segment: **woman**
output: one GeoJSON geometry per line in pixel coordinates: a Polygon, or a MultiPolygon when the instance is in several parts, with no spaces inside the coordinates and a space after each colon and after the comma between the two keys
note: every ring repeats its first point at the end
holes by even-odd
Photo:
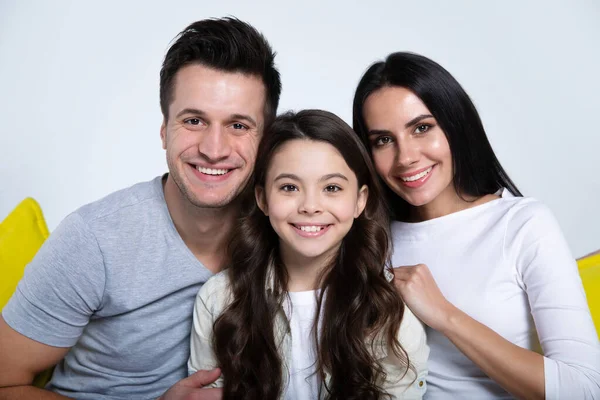
{"type": "Polygon", "coordinates": [[[354,129],[370,150],[377,172],[386,184],[395,222],[391,225],[394,247],[393,266],[404,266],[395,270],[395,283],[406,304],[428,327],[428,340],[431,350],[427,398],[557,398],[580,399],[600,396],[600,349],[575,262],[553,216],[545,206],[536,200],[523,197],[499,163],[489,143],[475,107],[458,82],[440,65],[422,56],[408,53],[393,53],[384,61],[372,65],[361,79],[355,94],[353,109],[354,129]]]}
{"type": "Polygon", "coordinates": [[[255,206],[240,223],[231,246],[231,267],[210,279],[200,290],[195,307],[189,366],[190,373],[219,366],[224,376],[215,385],[224,386],[224,399],[344,399],[420,399],[425,391],[428,349],[423,326],[404,305],[391,282],[393,275],[389,261],[389,221],[376,175],[366,150],[347,124],[333,114],[316,109],[280,115],[262,138],[255,168],[255,206]]]}

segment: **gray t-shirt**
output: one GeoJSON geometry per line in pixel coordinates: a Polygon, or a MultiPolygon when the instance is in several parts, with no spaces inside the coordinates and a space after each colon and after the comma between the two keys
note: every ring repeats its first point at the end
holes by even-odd
{"type": "Polygon", "coordinates": [[[2,311],[2,316],[13,329],[34,340],[51,346],[72,347],[64,359],[56,368],[48,389],[79,399],[127,399],[156,398],[177,381],[187,376],[192,311],[195,297],[201,286],[213,274],[200,263],[186,246],[174,226],[165,202],[161,176],[149,182],[140,183],[85,206],[65,218],[44,244],[32,262],[28,265],[15,293],[2,311]]]}

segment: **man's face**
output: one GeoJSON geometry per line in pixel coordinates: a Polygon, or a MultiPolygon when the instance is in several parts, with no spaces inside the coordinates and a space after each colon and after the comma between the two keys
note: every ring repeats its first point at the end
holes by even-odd
{"type": "Polygon", "coordinates": [[[258,144],[263,132],[266,95],[264,85],[259,77],[236,73],[224,72],[200,65],[188,65],[179,70],[174,79],[173,100],[169,106],[169,116],[161,128],[162,145],[166,151],[168,167],[172,178],[185,198],[197,207],[212,208],[224,207],[234,200],[243,189],[250,178],[254,166],[258,144]]]}

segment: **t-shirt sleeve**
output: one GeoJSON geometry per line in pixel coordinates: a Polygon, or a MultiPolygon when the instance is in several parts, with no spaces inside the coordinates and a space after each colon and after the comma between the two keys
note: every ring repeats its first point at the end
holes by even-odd
{"type": "Polygon", "coordinates": [[[76,343],[93,314],[101,306],[105,284],[105,270],[102,254],[95,236],[79,214],[73,213],[64,219],[42,246],[30,264],[25,268],[24,275],[11,298],[2,311],[2,316],[9,326],[25,336],[41,343],[57,347],[71,347],[76,343]]]}
{"type": "Polygon", "coordinates": [[[507,232],[507,243],[512,244],[513,255],[516,261],[517,275],[527,293],[530,307],[544,356],[545,391],[547,400],[572,398],[583,399],[600,398],[600,347],[575,260],[572,256],[556,220],[548,208],[536,201],[517,211],[507,232]]]}

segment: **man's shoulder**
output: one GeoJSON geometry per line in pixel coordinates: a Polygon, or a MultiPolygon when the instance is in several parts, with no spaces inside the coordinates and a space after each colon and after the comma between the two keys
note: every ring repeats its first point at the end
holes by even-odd
{"type": "Polygon", "coordinates": [[[130,218],[134,218],[141,213],[144,214],[151,213],[154,208],[161,207],[165,205],[164,197],[161,186],[161,177],[159,176],[149,181],[137,183],[131,186],[114,192],[98,200],[81,207],[74,212],[86,223],[91,224],[98,220],[115,219],[122,220],[124,216],[130,218]]]}

